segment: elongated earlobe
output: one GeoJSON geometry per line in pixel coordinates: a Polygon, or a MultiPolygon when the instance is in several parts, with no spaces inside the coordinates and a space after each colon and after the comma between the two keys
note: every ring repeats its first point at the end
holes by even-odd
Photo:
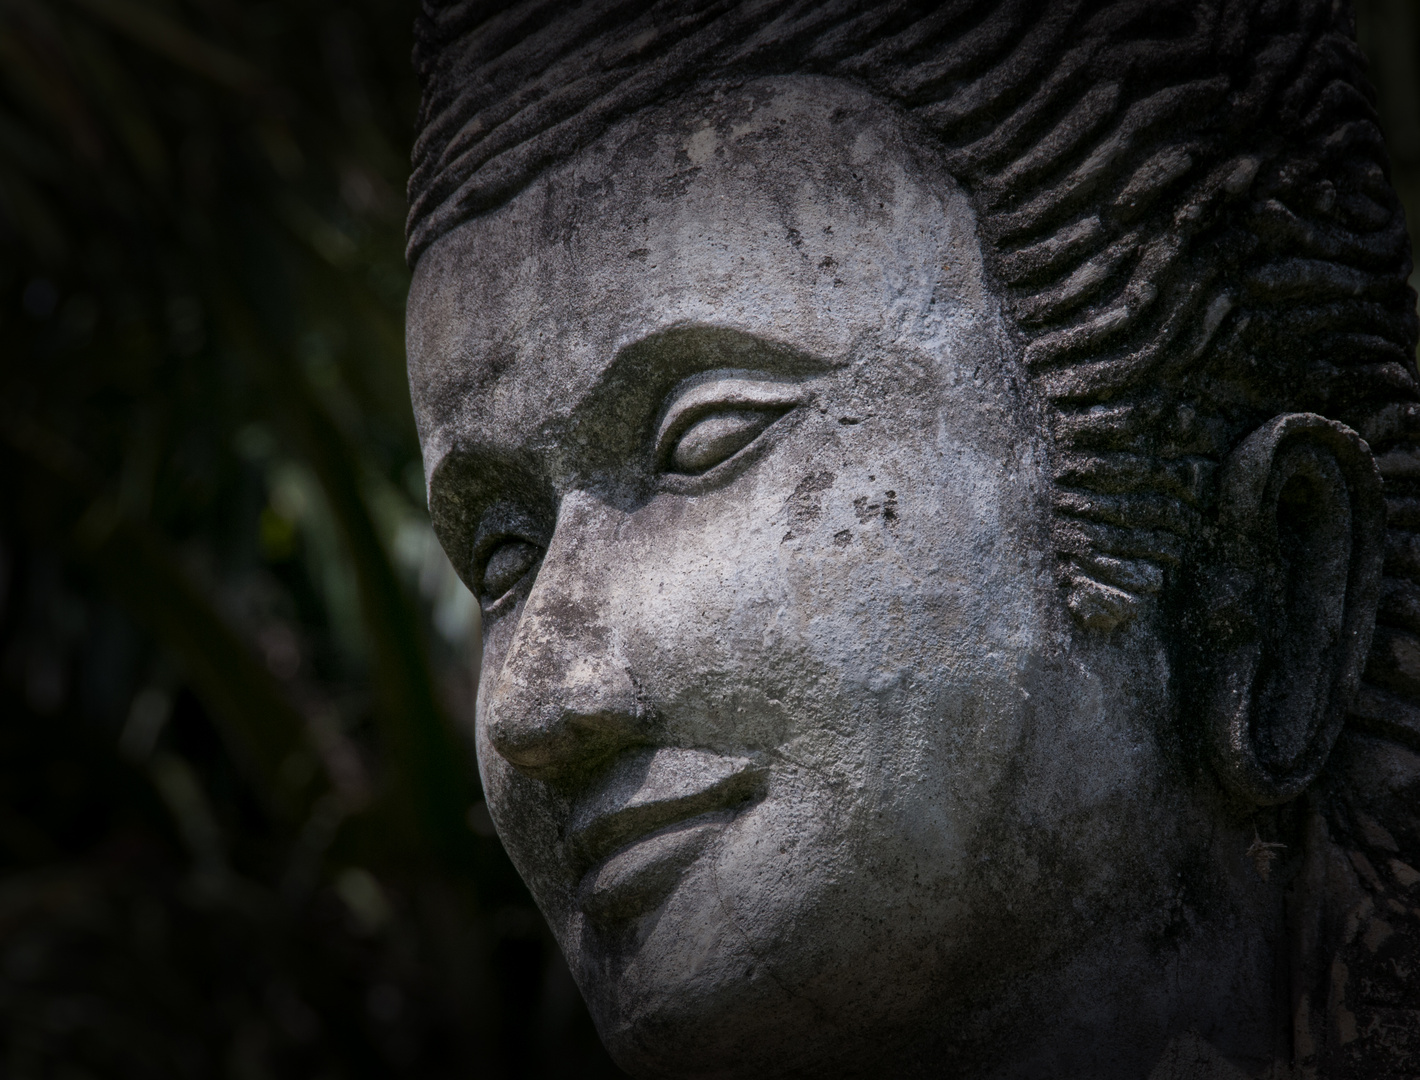
{"type": "Polygon", "coordinates": [[[1368,653],[1375,618],[1384,550],[1385,511],[1377,469],[1368,445],[1347,426],[1314,414],[1296,413],[1277,417],[1251,434],[1226,462],[1221,479],[1217,536],[1193,605],[1192,643],[1201,662],[1199,698],[1211,760],[1227,788],[1260,805],[1294,798],[1318,776],[1339,733],[1368,653]]]}

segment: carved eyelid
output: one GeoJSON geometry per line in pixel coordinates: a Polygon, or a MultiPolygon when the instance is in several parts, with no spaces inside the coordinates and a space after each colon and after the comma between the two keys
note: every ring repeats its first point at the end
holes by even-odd
{"type": "Polygon", "coordinates": [[[677,438],[700,417],[719,410],[734,409],[787,410],[804,402],[807,396],[807,389],[801,382],[778,379],[771,377],[720,376],[710,373],[689,379],[673,392],[658,425],[654,452],[658,461],[664,461],[677,438]]]}

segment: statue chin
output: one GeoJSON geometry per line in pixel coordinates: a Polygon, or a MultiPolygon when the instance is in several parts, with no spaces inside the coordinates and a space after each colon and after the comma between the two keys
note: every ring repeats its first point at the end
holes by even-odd
{"type": "MultiPolygon", "coordinates": [[[[486,799],[499,833],[556,935],[610,1051],[635,1076],[1271,1077],[1340,1042],[1316,1002],[1321,959],[1361,939],[1322,941],[1337,903],[1378,919],[1377,885],[1400,896],[1420,834],[1386,831],[1420,774],[1396,687],[1361,686],[1377,618],[1420,589],[1386,579],[1387,498],[1373,445],[1396,445],[1410,413],[1210,406],[1173,366],[1154,383],[1121,383],[1123,337],[1158,294],[1129,284],[1259,176],[1257,161],[1223,169],[1192,219],[1179,210],[1151,248],[1136,230],[1052,286],[1050,276],[1105,228],[1126,229],[1194,165],[1157,155],[1097,214],[1088,177],[1031,195],[1029,177],[1065,129],[1040,129],[1035,159],[1003,135],[954,144],[924,135],[921,116],[847,78],[795,73],[697,82],[606,124],[485,211],[411,231],[418,259],[409,308],[410,379],[440,539],[483,603],[484,651],[475,736],[486,799]],[[1365,823],[1397,868],[1364,874],[1339,831],[1365,823]],[[1052,234],[1022,226],[1042,198],[1076,205],[1052,234]],[[1358,804],[1354,776],[1386,775],[1358,804]],[[996,153],[995,189],[974,163],[996,153]],[[1303,956],[1284,987],[1284,956],[1303,956]],[[1096,352],[1071,359],[1088,332],[1096,352]]],[[[1192,301],[1178,356],[1204,357],[1241,324],[1227,302],[1192,301]]],[[[1115,166],[1079,150],[1078,170],[1115,166]]]]}

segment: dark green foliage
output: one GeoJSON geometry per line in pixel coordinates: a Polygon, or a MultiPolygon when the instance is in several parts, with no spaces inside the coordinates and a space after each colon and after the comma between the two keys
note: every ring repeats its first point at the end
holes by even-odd
{"type": "Polygon", "coordinates": [[[0,0],[0,1077],[584,1076],[613,1074],[537,914],[497,843],[479,827],[477,777],[462,726],[470,719],[477,616],[429,530],[402,359],[404,186],[416,93],[408,59],[413,6],[386,0],[0,0]]]}

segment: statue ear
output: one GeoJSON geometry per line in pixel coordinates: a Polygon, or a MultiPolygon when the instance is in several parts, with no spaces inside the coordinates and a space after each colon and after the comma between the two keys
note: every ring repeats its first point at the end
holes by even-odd
{"type": "Polygon", "coordinates": [[[1385,511],[1377,469],[1369,447],[1352,429],[1317,414],[1282,414],[1252,433],[1226,462],[1221,477],[1218,528],[1211,558],[1194,601],[1193,642],[1202,663],[1201,700],[1212,759],[1225,785],[1258,804],[1278,803],[1296,796],[1318,776],[1339,733],[1368,654],[1377,607],[1384,551],[1385,511]]]}

